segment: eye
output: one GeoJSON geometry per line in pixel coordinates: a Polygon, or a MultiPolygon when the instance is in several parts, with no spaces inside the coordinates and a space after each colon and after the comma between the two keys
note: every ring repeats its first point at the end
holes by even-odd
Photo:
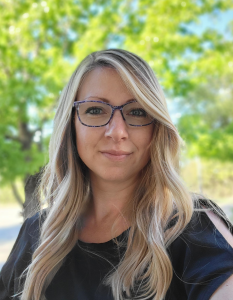
{"type": "Polygon", "coordinates": [[[146,111],[140,108],[136,108],[138,109],[133,109],[127,114],[129,115],[137,117],[147,117],[147,113],[145,112],[146,111]]]}
{"type": "Polygon", "coordinates": [[[96,115],[100,114],[104,114],[104,112],[102,108],[100,107],[92,107],[88,108],[85,112],[87,114],[92,114],[96,115]]]}

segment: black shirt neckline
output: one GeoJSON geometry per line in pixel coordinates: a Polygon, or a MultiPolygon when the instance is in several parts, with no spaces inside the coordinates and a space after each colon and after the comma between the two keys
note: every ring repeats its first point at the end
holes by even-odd
{"type": "Polygon", "coordinates": [[[115,238],[118,242],[124,241],[123,240],[126,238],[131,227],[130,227],[124,231],[118,236],[108,241],[100,243],[90,243],[79,240],[77,241],[78,245],[85,248],[100,249],[108,248],[116,245],[114,241],[115,238]]]}

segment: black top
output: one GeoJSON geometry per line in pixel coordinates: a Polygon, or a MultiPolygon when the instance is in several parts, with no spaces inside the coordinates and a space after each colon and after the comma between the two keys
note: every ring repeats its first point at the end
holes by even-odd
{"type": "MultiPolygon", "coordinates": [[[[208,217],[205,212],[195,213],[190,222],[183,232],[168,248],[173,267],[173,279],[164,300],[208,300],[218,287],[233,274],[233,249],[227,242],[208,217]]],[[[104,277],[113,267],[117,265],[124,252],[124,249],[119,252],[116,245],[113,240],[103,243],[87,243],[79,241],[67,256],[65,261],[53,279],[46,291],[46,300],[113,300],[111,289],[103,284],[104,277]],[[87,250],[94,252],[95,254],[90,253],[87,250]]],[[[17,279],[22,272],[30,263],[32,254],[35,249],[39,236],[38,232],[39,224],[39,220],[38,213],[24,222],[22,226],[17,239],[7,261],[3,267],[0,276],[0,300],[20,299],[18,297],[10,298],[13,294],[17,292],[17,279]]],[[[118,236],[117,240],[127,239],[129,229],[118,236]]]]}

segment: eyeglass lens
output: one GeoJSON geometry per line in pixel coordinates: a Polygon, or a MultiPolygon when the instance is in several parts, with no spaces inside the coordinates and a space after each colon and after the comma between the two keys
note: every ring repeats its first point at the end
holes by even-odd
{"type": "MultiPolygon", "coordinates": [[[[78,109],[79,117],[82,123],[89,126],[99,126],[104,125],[108,122],[110,118],[112,113],[112,109],[109,105],[102,103],[88,101],[79,104],[78,109]]],[[[136,125],[134,126],[146,125],[152,122],[153,118],[149,115],[147,113],[138,102],[134,102],[126,105],[122,108],[123,115],[126,121],[130,125],[136,125]]]]}

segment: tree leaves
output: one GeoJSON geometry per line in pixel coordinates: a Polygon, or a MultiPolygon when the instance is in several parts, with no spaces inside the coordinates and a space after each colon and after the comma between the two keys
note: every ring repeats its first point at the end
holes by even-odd
{"type": "MultiPolygon", "coordinates": [[[[169,98],[179,97],[183,104],[181,112],[185,116],[180,119],[180,131],[194,153],[207,156],[199,144],[200,138],[206,149],[218,144],[213,141],[224,136],[229,141],[232,136],[230,121],[221,128],[222,134],[214,127],[216,122],[220,122],[216,114],[211,112],[213,122],[202,123],[203,116],[211,111],[204,99],[197,99],[201,84],[202,90],[213,86],[210,82],[228,78],[228,86],[233,72],[232,47],[232,24],[229,24],[227,39],[224,34],[215,29],[202,28],[198,33],[195,29],[201,17],[208,15],[216,17],[220,13],[233,8],[232,1],[205,0],[195,1],[161,0],[154,1],[146,0],[137,1],[115,0],[69,0],[65,1],[53,0],[34,2],[27,0],[23,1],[4,0],[0,2],[1,15],[0,22],[1,29],[0,44],[0,117],[1,121],[0,134],[1,159],[0,168],[0,183],[6,183],[36,172],[45,162],[45,150],[48,146],[48,139],[44,134],[53,118],[59,93],[67,82],[74,69],[81,60],[92,51],[114,47],[123,48],[136,53],[147,61],[155,71],[169,98]],[[194,100],[191,107],[193,113],[186,115],[185,105],[190,103],[191,93],[194,100]],[[206,112],[194,108],[197,102],[206,112]],[[41,138],[35,136],[35,132],[42,132],[41,138]],[[22,134],[22,127],[26,128],[22,134]],[[25,144],[30,146],[25,148],[25,144]]],[[[211,156],[216,157],[223,147],[219,145],[211,156]]],[[[230,141],[227,152],[224,158],[232,159],[230,153],[231,149],[230,141]]],[[[223,112],[222,119],[227,120],[223,112]]]]}

